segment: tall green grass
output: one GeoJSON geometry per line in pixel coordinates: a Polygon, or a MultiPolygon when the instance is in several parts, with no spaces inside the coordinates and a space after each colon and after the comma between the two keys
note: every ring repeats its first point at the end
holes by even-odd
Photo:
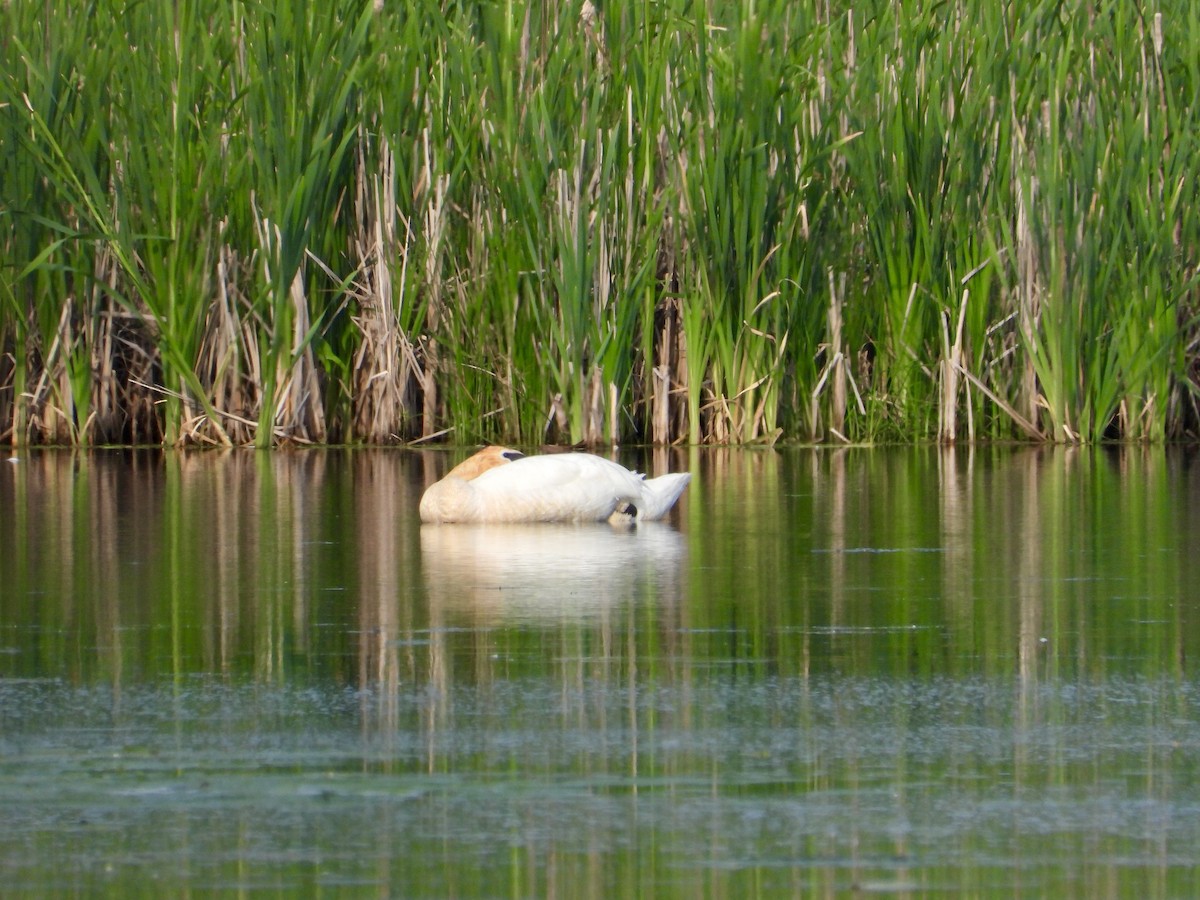
{"type": "Polygon", "coordinates": [[[1164,440],[1200,429],[1195,364],[1200,217],[1189,195],[1199,171],[1200,15],[1190,5],[1048,2],[1006,7],[970,0],[912,5],[650,2],[368,3],[130,2],[52,0],[0,7],[0,436],[11,443],[278,443],[502,440],[523,443],[959,440],[1019,437],[1059,441],[1164,440]]]}

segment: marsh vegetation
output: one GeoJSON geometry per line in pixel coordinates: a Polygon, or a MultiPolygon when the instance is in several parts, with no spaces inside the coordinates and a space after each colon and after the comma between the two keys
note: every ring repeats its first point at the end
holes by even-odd
{"type": "Polygon", "coordinates": [[[281,3],[44,0],[0,5],[0,437],[14,444],[393,442],[427,440],[593,443],[953,440],[1020,437],[1046,441],[1160,440],[1196,431],[1196,285],[1200,216],[1191,194],[1200,165],[1200,10],[1187,2],[841,3],[544,0],[281,3]]]}

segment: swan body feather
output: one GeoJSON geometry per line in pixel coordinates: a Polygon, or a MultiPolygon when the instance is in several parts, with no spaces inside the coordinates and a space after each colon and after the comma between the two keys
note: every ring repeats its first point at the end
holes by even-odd
{"type": "Polygon", "coordinates": [[[462,463],[424,493],[420,505],[421,520],[427,523],[489,523],[605,521],[611,518],[650,521],[665,517],[690,480],[690,473],[675,473],[649,479],[603,457],[578,452],[527,457],[505,448],[489,447],[462,463]]]}

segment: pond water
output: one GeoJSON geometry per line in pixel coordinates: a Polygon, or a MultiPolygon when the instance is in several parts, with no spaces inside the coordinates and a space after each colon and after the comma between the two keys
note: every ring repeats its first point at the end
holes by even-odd
{"type": "Polygon", "coordinates": [[[692,470],[695,479],[669,521],[628,530],[592,527],[421,527],[416,512],[420,493],[465,451],[32,452],[0,466],[0,874],[3,890],[36,894],[239,892],[422,897],[807,896],[851,893],[1191,896],[1200,859],[1200,493],[1195,451],[1133,448],[1076,451],[1001,447],[984,449],[661,451],[620,457],[645,471],[692,470]]]}

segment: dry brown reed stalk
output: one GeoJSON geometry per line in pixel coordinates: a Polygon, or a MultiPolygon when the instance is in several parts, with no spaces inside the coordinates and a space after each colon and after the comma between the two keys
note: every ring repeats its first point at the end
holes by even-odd
{"type": "Polygon", "coordinates": [[[40,376],[31,388],[29,427],[32,443],[73,444],[80,436],[74,420],[75,411],[69,375],[65,358],[75,348],[76,332],[73,323],[76,317],[77,300],[72,296],[66,299],[49,347],[37,362],[40,376]]]}
{"type": "Polygon", "coordinates": [[[354,238],[359,274],[354,292],[357,311],[353,318],[361,336],[351,375],[354,438],[371,443],[384,443],[406,437],[406,419],[409,411],[408,394],[412,389],[414,356],[410,342],[398,323],[397,308],[404,298],[396,299],[391,260],[400,259],[400,284],[403,291],[411,248],[411,231],[404,222],[406,238],[402,245],[397,238],[398,213],[395,194],[395,157],[385,138],[379,149],[378,172],[367,173],[364,139],[359,145],[357,190],[355,195],[356,221],[361,224],[354,238]]]}
{"type": "MultiPolygon", "coordinates": [[[[275,418],[282,426],[287,437],[304,442],[323,443],[327,436],[323,399],[321,392],[319,373],[309,333],[311,326],[308,300],[305,288],[305,266],[301,265],[291,284],[289,294],[293,307],[292,362],[278,382],[280,386],[280,400],[275,418]]],[[[283,365],[286,356],[280,356],[283,365]]]]}
{"type": "MultiPolygon", "coordinates": [[[[613,324],[618,318],[611,265],[614,248],[611,243],[614,239],[606,218],[595,217],[595,271],[592,291],[594,300],[592,330],[589,342],[604,343],[606,327],[617,328],[613,324]]],[[[608,419],[607,395],[616,393],[616,385],[609,381],[614,374],[605,371],[599,359],[595,358],[599,351],[599,346],[590,346],[591,367],[584,411],[583,436],[587,446],[598,447],[605,443],[607,434],[611,445],[617,445],[619,423],[614,411],[612,418],[608,419]]],[[[590,202],[595,205],[601,164],[597,162],[590,193],[590,202]]]]}
{"type": "Polygon", "coordinates": [[[103,291],[93,288],[91,327],[92,331],[91,349],[93,382],[91,404],[94,428],[90,436],[93,441],[103,443],[115,443],[123,439],[121,423],[128,410],[121,407],[119,396],[120,388],[117,367],[118,354],[115,317],[120,313],[109,299],[116,287],[117,277],[116,262],[107,248],[101,248],[95,260],[95,285],[106,285],[109,290],[103,291]]]}
{"type": "Polygon", "coordinates": [[[843,346],[843,318],[845,275],[836,281],[833,271],[828,270],[829,302],[826,319],[827,340],[823,347],[825,365],[809,399],[809,427],[812,440],[822,441],[826,427],[837,439],[845,442],[845,423],[847,408],[847,385],[848,373],[843,346]],[[827,417],[822,416],[820,399],[827,389],[829,396],[827,417]]]}
{"type": "Polygon", "coordinates": [[[0,440],[9,443],[14,449],[28,442],[29,397],[26,390],[29,367],[28,362],[28,342],[25,322],[11,322],[11,329],[3,327],[9,323],[0,321],[0,440]]]}
{"type": "Polygon", "coordinates": [[[582,440],[585,445],[591,447],[599,447],[604,441],[604,425],[605,411],[603,393],[603,372],[598,368],[593,368],[592,372],[587,381],[583,410],[583,425],[582,440]]]}
{"type": "MultiPolygon", "coordinates": [[[[1014,179],[1016,214],[1016,305],[1021,336],[1027,348],[1033,345],[1037,324],[1042,289],[1035,246],[1030,227],[1030,208],[1036,188],[1036,180],[1032,176],[1027,180],[1019,177],[1014,179]]],[[[1025,354],[1017,386],[1016,409],[1020,418],[1031,423],[1037,421],[1038,385],[1032,354],[1025,354]]],[[[1024,155],[1015,135],[1012,152],[1014,167],[1019,173],[1024,167],[1018,164],[1024,155]]]]}
{"type": "Polygon", "coordinates": [[[159,356],[151,338],[140,319],[114,306],[104,316],[107,335],[111,335],[111,344],[96,342],[94,360],[106,359],[104,370],[108,377],[97,377],[97,385],[103,387],[110,377],[114,388],[110,395],[108,388],[93,396],[93,441],[97,443],[127,443],[135,445],[159,444],[163,439],[162,415],[159,408],[160,394],[144,386],[159,379],[159,356]]]}
{"type": "Polygon", "coordinates": [[[432,438],[439,428],[438,380],[440,373],[440,350],[436,334],[441,323],[445,317],[443,289],[443,257],[445,249],[443,240],[448,220],[447,194],[450,176],[433,173],[431,155],[428,149],[428,132],[426,130],[425,181],[429,188],[424,212],[425,261],[423,290],[426,295],[426,321],[429,332],[421,347],[422,388],[423,402],[421,435],[423,439],[432,438]]]}
{"type": "MultiPolygon", "coordinates": [[[[17,435],[17,428],[21,423],[16,407],[18,394],[16,386],[18,369],[14,352],[2,352],[0,356],[0,445],[7,444],[18,446],[17,435]]],[[[8,344],[8,335],[5,329],[0,329],[0,348],[8,344]]]]}
{"type": "MultiPolygon", "coordinates": [[[[965,320],[970,289],[964,288],[957,323],[954,342],[950,342],[950,310],[943,310],[941,316],[943,357],[939,364],[940,395],[938,436],[941,443],[952,444],[957,440],[957,418],[960,372],[965,370],[963,345],[965,320]]],[[[969,437],[974,438],[972,419],[969,437]]],[[[968,401],[967,410],[970,417],[970,405],[968,401]]]]}
{"type": "MultiPolygon", "coordinates": [[[[301,443],[323,442],[326,437],[324,407],[311,336],[312,325],[306,288],[308,260],[321,263],[308,252],[296,268],[287,290],[286,309],[277,312],[268,327],[274,332],[290,323],[291,335],[272,334],[272,340],[289,350],[275,354],[275,372],[268,374],[274,387],[274,407],[267,418],[274,438],[301,443]]],[[[272,249],[282,246],[283,236],[280,228],[264,216],[256,215],[255,224],[266,284],[273,283],[270,258],[272,249]]],[[[261,403],[271,402],[271,397],[263,396],[261,403]]],[[[264,411],[259,409],[261,423],[264,411]]]]}
{"type": "Polygon", "coordinates": [[[245,445],[253,442],[254,424],[260,393],[257,386],[262,383],[256,378],[258,348],[253,315],[247,314],[250,304],[241,287],[247,283],[253,267],[242,261],[227,240],[228,221],[223,219],[218,225],[218,243],[214,297],[208,307],[198,352],[197,375],[209,391],[213,406],[221,421],[194,418],[185,437],[196,442],[245,445]]]}
{"type": "Polygon", "coordinates": [[[87,391],[89,411],[82,435],[84,442],[100,444],[149,444],[161,442],[163,433],[160,412],[157,405],[160,396],[143,385],[155,383],[158,377],[159,358],[155,337],[149,324],[153,319],[148,313],[137,315],[122,307],[114,298],[125,290],[118,262],[107,246],[102,246],[95,256],[95,270],[90,289],[89,307],[91,311],[84,324],[90,363],[89,387],[87,391]]]}
{"type": "Polygon", "coordinates": [[[647,412],[648,435],[653,445],[666,445],[680,440],[680,429],[686,437],[686,425],[683,421],[685,401],[686,353],[682,337],[680,302],[676,297],[666,297],[656,304],[652,318],[642,326],[652,331],[649,344],[650,353],[638,362],[641,367],[641,401],[647,412]]]}
{"type": "Polygon", "coordinates": [[[836,435],[844,435],[847,402],[845,357],[844,352],[842,331],[844,295],[844,274],[839,285],[835,284],[833,273],[831,269],[828,274],[830,291],[829,318],[829,345],[831,373],[830,430],[836,435]]]}

